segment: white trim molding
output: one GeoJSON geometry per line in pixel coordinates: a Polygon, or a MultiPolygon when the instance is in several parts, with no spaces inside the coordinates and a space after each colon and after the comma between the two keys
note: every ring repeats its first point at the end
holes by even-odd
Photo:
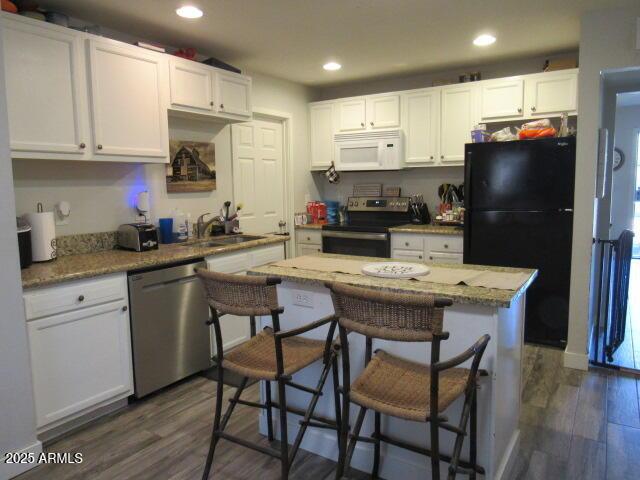
{"type": "MultiPolygon", "coordinates": [[[[22,463],[10,464],[4,463],[4,457],[0,463],[0,480],[10,479],[19,475],[37,466],[37,463],[22,463]]],[[[36,442],[12,453],[23,454],[32,454],[37,458],[43,450],[41,441],[36,441],[36,442]]],[[[5,452],[0,452],[4,454],[5,452]]]]}
{"type": "Polygon", "coordinates": [[[587,371],[589,363],[587,353],[581,353],[571,352],[565,349],[564,356],[564,367],[587,371]]]}

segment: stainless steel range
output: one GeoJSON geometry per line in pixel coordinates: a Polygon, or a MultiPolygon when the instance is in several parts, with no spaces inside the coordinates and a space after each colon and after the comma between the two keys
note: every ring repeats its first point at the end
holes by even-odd
{"type": "Polygon", "coordinates": [[[349,197],[347,205],[348,217],[348,223],[340,224],[322,225],[322,252],[329,253],[390,258],[390,239],[389,228],[395,226],[406,224],[411,221],[410,206],[410,199],[406,197],[349,197]]]}

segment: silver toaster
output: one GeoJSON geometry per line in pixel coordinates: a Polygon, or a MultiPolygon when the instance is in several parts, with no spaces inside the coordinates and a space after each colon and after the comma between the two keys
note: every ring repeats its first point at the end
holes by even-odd
{"type": "Polygon", "coordinates": [[[154,225],[147,223],[132,223],[120,225],[118,229],[118,246],[124,249],[132,250],[140,252],[158,249],[158,233],[157,229],[154,225]]]}

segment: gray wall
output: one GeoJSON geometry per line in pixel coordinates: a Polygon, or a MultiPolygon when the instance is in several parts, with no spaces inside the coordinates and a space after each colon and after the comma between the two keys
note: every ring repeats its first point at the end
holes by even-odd
{"type": "Polygon", "coordinates": [[[578,51],[569,51],[556,54],[515,59],[492,63],[469,66],[462,66],[458,68],[419,73],[397,77],[389,77],[363,81],[352,82],[334,86],[330,86],[317,89],[316,100],[322,100],[402,90],[430,87],[436,82],[457,83],[460,73],[480,71],[483,79],[499,78],[508,76],[529,74],[541,72],[546,59],[553,58],[566,58],[577,59],[578,51]]]}
{"type": "MultiPolygon", "coordinates": [[[[6,101],[6,95],[2,93],[0,97],[0,257],[2,264],[0,271],[0,379],[0,467],[0,480],[6,479],[25,470],[24,465],[8,465],[4,463],[4,453],[24,450],[36,451],[41,447],[35,435],[35,412],[31,380],[31,373],[19,267],[12,172],[10,157],[6,101]]],[[[0,93],[4,91],[4,78],[1,37],[0,30],[0,93]]]]}
{"type": "Polygon", "coordinates": [[[615,122],[615,147],[619,148],[625,155],[625,162],[619,170],[613,172],[612,202],[611,215],[611,227],[610,234],[611,238],[617,238],[624,229],[633,229],[634,203],[636,183],[636,171],[638,147],[638,136],[640,132],[640,105],[617,107],[615,122]]]}
{"type": "Polygon", "coordinates": [[[569,336],[565,356],[565,365],[587,369],[588,338],[591,322],[590,308],[592,304],[592,241],[594,233],[594,215],[598,204],[594,201],[596,170],[598,130],[602,125],[602,93],[601,71],[640,65],[640,51],[635,48],[637,28],[636,20],[640,15],[640,5],[630,8],[593,11],[584,15],[581,22],[579,89],[578,99],[579,111],[575,197],[570,303],[569,336]]]}

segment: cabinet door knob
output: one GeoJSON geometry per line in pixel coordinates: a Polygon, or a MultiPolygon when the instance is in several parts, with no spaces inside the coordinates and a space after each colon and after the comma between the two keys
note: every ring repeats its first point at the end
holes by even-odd
{"type": "Polygon", "coordinates": [[[87,145],[83,142],[84,143],[80,143],[79,146],[80,149],[84,149],[86,146],[87,145]]]}
{"type": "Polygon", "coordinates": [[[517,111],[518,113],[522,113],[522,108],[518,108],[517,111]]]}
{"type": "Polygon", "coordinates": [[[365,123],[363,122],[361,122],[361,127],[364,127],[365,125],[365,123]]]}
{"type": "Polygon", "coordinates": [[[448,244],[444,244],[444,248],[447,249],[449,248],[448,244]]]}
{"type": "Polygon", "coordinates": [[[221,103],[220,106],[221,109],[224,109],[224,104],[221,103]]]}
{"type": "Polygon", "coordinates": [[[80,302],[83,302],[85,299],[84,295],[80,295],[78,298],[79,303],[80,302]]]}
{"type": "Polygon", "coordinates": [[[210,103],[210,106],[214,106],[214,102],[212,100],[210,103]]]}
{"type": "Polygon", "coordinates": [[[103,146],[100,144],[98,144],[97,147],[99,150],[103,149],[103,146]]]}
{"type": "Polygon", "coordinates": [[[419,255],[418,258],[421,259],[424,257],[421,255],[419,255]]]}
{"type": "Polygon", "coordinates": [[[440,158],[443,159],[444,159],[444,155],[441,155],[440,158]]]}
{"type": "Polygon", "coordinates": [[[532,106],[531,109],[532,112],[535,112],[536,111],[536,107],[534,106],[532,106]]]}
{"type": "Polygon", "coordinates": [[[430,155],[430,160],[433,160],[434,158],[433,154],[431,157],[430,155]]]}
{"type": "Polygon", "coordinates": [[[405,242],[405,246],[409,247],[407,246],[409,246],[409,242],[405,242]]]}
{"type": "Polygon", "coordinates": [[[428,258],[431,260],[433,260],[433,257],[431,256],[428,258]]]}
{"type": "Polygon", "coordinates": [[[128,308],[127,306],[123,306],[122,309],[123,312],[125,312],[129,309],[128,308]]]}
{"type": "Polygon", "coordinates": [[[370,122],[370,125],[373,126],[374,126],[374,122],[370,122]]]}

